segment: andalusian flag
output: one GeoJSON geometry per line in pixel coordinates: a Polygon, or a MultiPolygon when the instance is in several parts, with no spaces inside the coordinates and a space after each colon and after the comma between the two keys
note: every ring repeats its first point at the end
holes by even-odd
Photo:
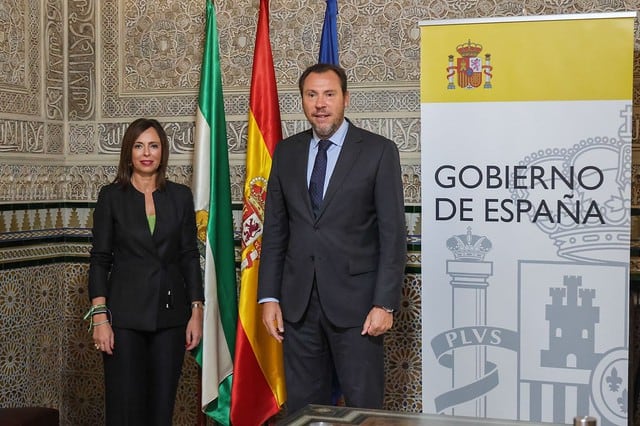
{"type": "Polygon", "coordinates": [[[246,171],[243,206],[241,284],[237,336],[231,417],[234,425],[259,425],[278,412],[286,397],[281,343],[269,336],[261,320],[261,310],[257,300],[258,274],[263,226],[264,206],[273,153],[276,144],[282,137],[278,98],[269,34],[269,15],[268,0],[261,0],[257,28],[252,75],[248,127],[246,171]]]}
{"type": "Polygon", "coordinates": [[[193,180],[196,217],[204,262],[205,305],[203,339],[196,351],[196,359],[202,368],[202,411],[220,424],[230,425],[229,416],[237,314],[236,282],[227,139],[215,9],[210,0],[206,1],[206,34],[201,73],[199,102],[196,119],[193,180]]]}

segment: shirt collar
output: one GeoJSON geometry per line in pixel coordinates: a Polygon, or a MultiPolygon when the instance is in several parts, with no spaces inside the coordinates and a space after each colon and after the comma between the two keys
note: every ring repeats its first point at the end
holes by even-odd
{"type": "MultiPolygon", "coordinates": [[[[349,125],[347,119],[345,118],[342,123],[333,135],[329,138],[334,145],[342,146],[344,142],[349,125]]],[[[319,143],[320,139],[317,134],[313,130],[312,147],[316,148],[319,143]]]]}

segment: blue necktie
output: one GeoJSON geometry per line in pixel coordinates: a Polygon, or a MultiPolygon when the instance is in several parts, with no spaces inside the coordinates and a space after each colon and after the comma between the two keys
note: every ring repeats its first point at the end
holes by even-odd
{"type": "Polygon", "coordinates": [[[326,172],[327,160],[327,150],[332,143],[330,140],[321,140],[318,145],[318,149],[310,179],[309,190],[312,208],[315,216],[317,217],[323,198],[324,185],[326,172]]]}

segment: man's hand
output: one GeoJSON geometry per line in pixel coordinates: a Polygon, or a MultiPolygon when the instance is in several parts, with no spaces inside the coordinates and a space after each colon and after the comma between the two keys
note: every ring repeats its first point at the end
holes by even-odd
{"type": "Polygon", "coordinates": [[[261,304],[262,306],[262,320],[269,334],[280,343],[283,340],[284,328],[281,309],[278,302],[266,302],[261,304]]]}
{"type": "Polygon", "coordinates": [[[385,311],[383,308],[374,306],[370,311],[365,320],[361,334],[364,335],[378,336],[383,334],[391,328],[393,324],[393,313],[385,311]]]}

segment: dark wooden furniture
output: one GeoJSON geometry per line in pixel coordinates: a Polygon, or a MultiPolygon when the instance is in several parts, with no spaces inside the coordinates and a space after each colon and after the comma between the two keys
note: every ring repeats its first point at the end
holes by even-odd
{"type": "Polygon", "coordinates": [[[52,408],[38,407],[17,407],[15,408],[0,408],[0,425],[5,426],[59,426],[59,414],[58,410],[52,408]]]}

